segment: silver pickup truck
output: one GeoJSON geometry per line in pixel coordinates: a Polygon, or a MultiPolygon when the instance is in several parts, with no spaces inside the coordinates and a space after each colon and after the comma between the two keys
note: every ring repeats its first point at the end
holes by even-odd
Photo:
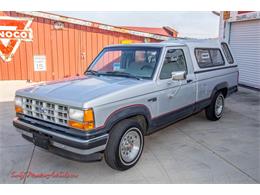
{"type": "Polygon", "coordinates": [[[16,92],[15,103],[16,117],[13,121],[14,125],[24,138],[38,146],[65,157],[81,161],[101,160],[103,155],[108,165],[116,170],[127,170],[136,164],[142,154],[144,143],[144,136],[195,113],[205,110],[207,119],[214,121],[218,120],[223,116],[224,101],[230,94],[237,91],[238,79],[239,74],[237,65],[231,54],[227,43],[214,40],[175,40],[169,42],[122,45],[117,45],[105,47],[89,66],[83,76],[75,77],[60,81],[50,82],[19,90],[16,92]]]}

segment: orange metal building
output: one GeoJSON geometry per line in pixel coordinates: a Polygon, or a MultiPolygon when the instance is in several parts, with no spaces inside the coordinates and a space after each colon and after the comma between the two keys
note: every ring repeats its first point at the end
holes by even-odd
{"type": "Polygon", "coordinates": [[[55,80],[70,76],[81,75],[94,58],[102,49],[106,45],[130,42],[136,43],[141,42],[156,42],[166,40],[170,37],[177,36],[177,32],[174,36],[168,35],[164,35],[146,32],[108,25],[67,17],[57,15],[43,12],[6,12],[0,11],[0,16],[22,17],[33,18],[31,26],[33,36],[33,40],[29,42],[22,41],[13,56],[11,61],[7,62],[0,58],[0,80],[17,80],[40,81],[55,80]],[[35,71],[34,56],[43,56],[46,60],[46,70],[42,71],[35,71]]]}

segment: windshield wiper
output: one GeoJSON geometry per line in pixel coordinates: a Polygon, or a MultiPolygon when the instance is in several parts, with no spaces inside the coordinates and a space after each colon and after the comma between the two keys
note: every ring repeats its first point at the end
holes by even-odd
{"type": "Polygon", "coordinates": [[[91,74],[97,76],[99,76],[100,75],[98,71],[92,70],[88,70],[84,73],[87,74],[91,74]]]}
{"type": "Polygon", "coordinates": [[[140,78],[136,76],[126,72],[116,71],[108,71],[103,73],[102,74],[102,75],[115,76],[119,76],[131,78],[136,78],[134,79],[140,80],[140,78]]]}

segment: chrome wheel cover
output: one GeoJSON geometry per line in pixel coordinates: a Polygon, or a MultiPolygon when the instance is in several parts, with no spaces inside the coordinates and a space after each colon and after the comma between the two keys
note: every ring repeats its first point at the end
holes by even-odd
{"type": "Polygon", "coordinates": [[[224,106],[224,99],[223,95],[220,94],[217,98],[215,104],[215,113],[217,117],[220,117],[222,114],[224,106]]]}
{"type": "Polygon", "coordinates": [[[141,132],[138,128],[134,127],[129,129],[128,129],[122,137],[120,142],[119,149],[119,154],[121,162],[126,165],[130,165],[136,162],[136,161],[140,155],[143,147],[143,137],[141,132]]]}

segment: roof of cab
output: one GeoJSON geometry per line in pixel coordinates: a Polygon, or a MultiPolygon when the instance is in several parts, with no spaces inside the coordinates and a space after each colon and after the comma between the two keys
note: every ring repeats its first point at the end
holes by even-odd
{"type": "Polygon", "coordinates": [[[219,47],[220,43],[218,39],[169,39],[171,40],[155,43],[140,43],[126,44],[110,45],[106,47],[160,47],[181,46],[196,47],[200,48],[201,47],[207,48],[208,47],[210,48],[219,47]]]}

